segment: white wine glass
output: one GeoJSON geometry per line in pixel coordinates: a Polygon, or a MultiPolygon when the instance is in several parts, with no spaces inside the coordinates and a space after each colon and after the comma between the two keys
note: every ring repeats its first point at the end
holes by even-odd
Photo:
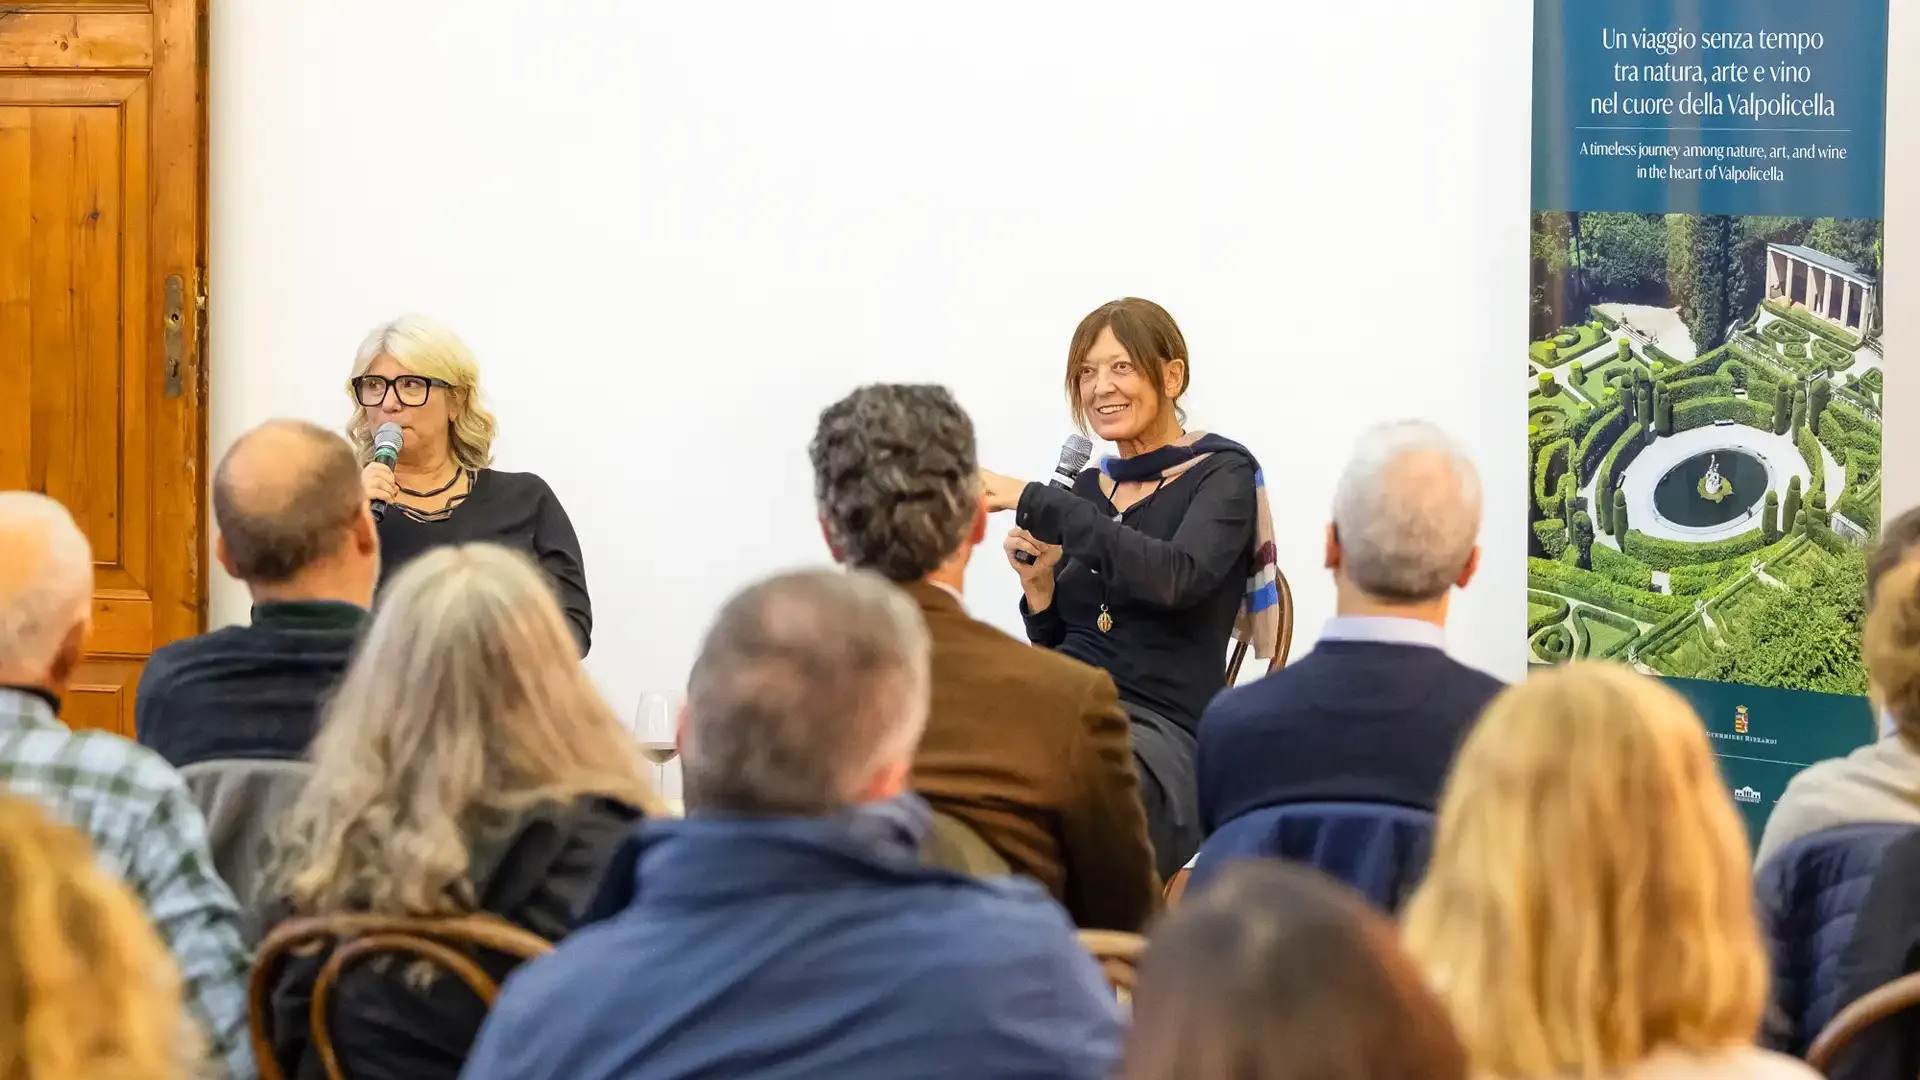
{"type": "Polygon", "coordinates": [[[655,769],[654,787],[656,796],[667,799],[667,767],[678,755],[674,701],[670,694],[649,692],[642,695],[636,717],[635,734],[643,754],[655,769]]]}

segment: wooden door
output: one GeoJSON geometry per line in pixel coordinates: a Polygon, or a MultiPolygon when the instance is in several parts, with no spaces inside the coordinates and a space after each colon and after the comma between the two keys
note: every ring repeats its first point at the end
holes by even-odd
{"type": "Polygon", "coordinates": [[[93,629],[86,663],[65,705],[69,724],[133,733],[133,694],[145,659],[160,644],[199,632],[204,623],[202,285],[204,120],[201,0],[0,0],[0,488],[42,491],[66,504],[91,540],[97,570],[93,629]]]}

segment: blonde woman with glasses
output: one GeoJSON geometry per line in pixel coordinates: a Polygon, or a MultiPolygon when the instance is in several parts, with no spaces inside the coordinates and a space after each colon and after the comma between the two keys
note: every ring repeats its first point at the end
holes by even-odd
{"type": "MultiPolygon", "coordinates": [[[[576,658],[566,623],[541,572],[528,558],[496,546],[480,544],[434,549],[397,575],[326,712],[311,751],[313,773],[284,822],[279,916],[364,912],[417,917],[489,912],[550,940],[560,940],[576,926],[621,841],[653,803],[637,744],[597,692],[576,658]]],[[[351,969],[334,994],[332,1031],[348,1074],[359,1080],[453,1080],[486,1011],[460,981],[446,975],[423,985],[400,965],[351,969]]],[[[272,976],[275,1057],[292,1077],[320,1076],[306,1028],[313,983],[326,956],[295,957],[272,976]]],[[[491,957],[494,977],[504,977],[511,962],[491,957]]]]}
{"type": "Polygon", "coordinates": [[[1817,1075],[1801,1063],[1753,1047],[1768,993],[1767,965],[1753,910],[1745,837],[1699,720],[1682,698],[1656,681],[1615,665],[1572,664],[1506,690],[1494,700],[1462,745],[1440,809],[1432,863],[1405,914],[1405,941],[1449,1007],[1478,1075],[1516,1080],[1607,1077],[1628,1080],[1810,1080],[1817,1075]]]}
{"type": "Polygon", "coordinates": [[[195,1074],[197,1048],[182,1010],[180,973],[156,936],[146,914],[124,885],[98,868],[84,836],[49,819],[37,805],[10,797],[0,797],[0,924],[5,928],[0,950],[0,1076],[81,1080],[180,1080],[195,1074]]]}
{"type": "Polygon", "coordinates": [[[408,315],[374,328],[358,349],[347,390],[356,407],[346,432],[360,454],[364,492],[375,510],[383,564],[382,589],[407,563],[432,548],[475,542],[496,543],[534,557],[557,591],[580,657],[591,648],[591,605],[579,542],[566,511],[546,481],[534,474],[491,469],[496,420],[483,404],[475,355],[451,329],[422,316],[408,315]],[[402,439],[395,461],[375,459],[375,437],[387,424],[398,426],[402,439]]]}

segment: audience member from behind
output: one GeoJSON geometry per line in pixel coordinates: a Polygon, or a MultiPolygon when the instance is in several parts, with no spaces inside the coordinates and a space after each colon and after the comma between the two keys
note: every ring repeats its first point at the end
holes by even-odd
{"type": "Polygon", "coordinates": [[[63,507],[42,495],[0,491],[0,790],[31,800],[87,836],[102,867],[122,879],[140,902],[183,977],[188,1014],[208,1038],[212,1057],[230,1078],[255,1076],[247,1035],[245,985],[249,960],[241,939],[236,901],[214,870],[208,850],[204,822],[181,778],[157,755],[112,733],[70,730],[59,720],[60,701],[80,660],[92,613],[93,561],[89,543],[63,507]]]}
{"type": "Polygon", "coordinates": [[[1306,867],[1266,860],[1235,862],[1194,899],[1179,907],[1155,931],[1140,964],[1122,1080],[1466,1080],[1466,1054],[1443,1007],[1402,951],[1394,926],[1348,889],[1306,867]]]}
{"type": "MultiPolygon", "coordinates": [[[[329,704],[312,752],[313,774],[284,821],[283,907],[276,914],[310,916],[355,913],[427,917],[489,913],[552,941],[572,932],[624,836],[652,801],[637,746],[578,663],[575,639],[544,575],[530,559],[495,545],[437,547],[413,561],[390,584],[359,653],[329,704]]],[[[406,965],[358,965],[333,990],[331,1032],[347,1074],[361,1080],[456,1077],[486,1010],[459,979],[444,973],[422,987],[406,965]]],[[[326,955],[295,956],[272,973],[272,1039],[276,1058],[293,1078],[323,1076],[307,1032],[312,990],[326,955]]],[[[514,965],[510,958],[486,954],[481,963],[498,980],[514,965]]]]}
{"type": "Polygon", "coordinates": [[[1103,1078],[1116,1060],[1120,1035],[1115,999],[1061,911],[1036,883],[1013,877],[976,879],[921,865],[919,852],[928,810],[905,789],[928,706],[928,636],[915,602],[876,575],[856,572],[799,572],[753,586],[725,605],[694,663],[680,736],[689,819],[648,822],[629,843],[630,871],[603,894],[597,910],[622,909],[513,976],[487,1022],[465,1074],[467,1080],[654,1080],[716,1076],[873,1078],[1103,1078]]]}
{"type": "Polygon", "coordinates": [[[1334,574],[1338,607],[1313,650],[1277,673],[1216,697],[1201,724],[1198,765],[1201,814],[1207,832],[1247,812],[1275,805],[1320,801],[1380,802],[1425,809],[1435,808],[1452,754],[1475,717],[1500,689],[1498,680],[1451,659],[1445,651],[1445,628],[1451,589],[1468,586],[1478,566],[1482,492],[1476,468],[1454,441],[1429,423],[1408,420],[1367,431],[1338,482],[1326,546],[1326,565],[1334,574]]]}
{"type": "Polygon", "coordinates": [[[0,796],[0,971],[0,1074],[31,1080],[173,1080],[194,1075],[197,1046],[182,1018],[179,973],[156,937],[147,917],[125,887],[98,866],[82,835],[48,819],[35,804],[0,796]]]}
{"type": "Polygon", "coordinates": [[[935,386],[873,385],[857,391],[823,411],[811,449],[820,522],[836,559],[850,566],[875,571],[903,586],[919,607],[931,639],[931,709],[914,763],[912,786],[936,808],[968,825],[1015,870],[1045,884],[1082,926],[1137,931],[1156,908],[1158,891],[1131,749],[1130,725],[1109,675],[1060,653],[1033,647],[969,616],[963,600],[965,573],[974,547],[985,538],[987,516],[980,492],[972,422],[944,388],[935,386]]]}
{"type": "Polygon", "coordinates": [[[1504,1078],[1613,1077],[1630,1080],[1813,1078],[1805,1064],[1753,1047],[1768,993],[1767,963],[1753,910],[1744,833],[1698,717],[1677,693],[1620,665],[1582,662],[1535,676],[1501,694],[1476,724],[1458,756],[1439,815],[1432,863],[1404,916],[1404,939],[1449,1007],[1476,1074],[1504,1078]]]}
{"type": "Polygon", "coordinates": [[[1911,509],[1884,525],[1879,542],[1867,563],[1869,613],[1863,636],[1863,658],[1868,669],[1870,697],[1879,711],[1879,738],[1845,756],[1818,762],[1794,775],[1768,819],[1755,858],[1757,866],[1795,840],[1828,828],[1855,823],[1890,822],[1920,825],[1920,596],[1915,593],[1916,573],[1907,566],[1920,556],[1920,508],[1911,509]]]}
{"type": "Polygon", "coordinates": [[[272,421],[241,436],[218,465],[213,482],[213,512],[218,529],[215,556],[230,575],[246,583],[253,599],[251,625],[227,627],[156,649],[144,672],[136,703],[138,739],[178,767],[222,759],[303,759],[313,738],[321,698],[337,683],[366,620],[379,572],[378,546],[353,450],[342,438],[308,422],[272,421]]]}

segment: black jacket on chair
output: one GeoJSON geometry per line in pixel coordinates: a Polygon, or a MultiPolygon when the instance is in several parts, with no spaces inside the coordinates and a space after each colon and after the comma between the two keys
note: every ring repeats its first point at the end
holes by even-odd
{"type": "MultiPolygon", "coordinates": [[[[508,835],[474,846],[471,877],[480,896],[480,908],[553,942],[574,930],[601,883],[610,860],[642,815],[638,810],[607,799],[586,797],[568,805],[543,807],[528,813],[508,835]]],[[[355,1080],[456,1080],[487,1010],[459,977],[440,971],[424,989],[408,983],[409,964],[376,958],[351,968],[334,989],[328,1029],[345,1074],[355,1080]]],[[[313,985],[328,957],[327,952],[287,959],[274,974],[270,998],[271,1034],[276,1059],[292,1080],[324,1080],[325,1075],[308,1033],[313,985]]],[[[502,981],[518,960],[484,952],[476,958],[491,977],[502,981]]]]}
{"type": "MultiPolygon", "coordinates": [[[[1838,991],[1835,1012],[1885,983],[1920,970],[1920,829],[1886,845],[1865,896],[1854,917],[1851,936],[1841,956],[1837,973],[1838,991]]],[[[1909,1080],[1920,1073],[1920,1010],[1907,1010],[1863,1031],[1834,1059],[1828,1074],[1834,1080],[1909,1080]]]]}

